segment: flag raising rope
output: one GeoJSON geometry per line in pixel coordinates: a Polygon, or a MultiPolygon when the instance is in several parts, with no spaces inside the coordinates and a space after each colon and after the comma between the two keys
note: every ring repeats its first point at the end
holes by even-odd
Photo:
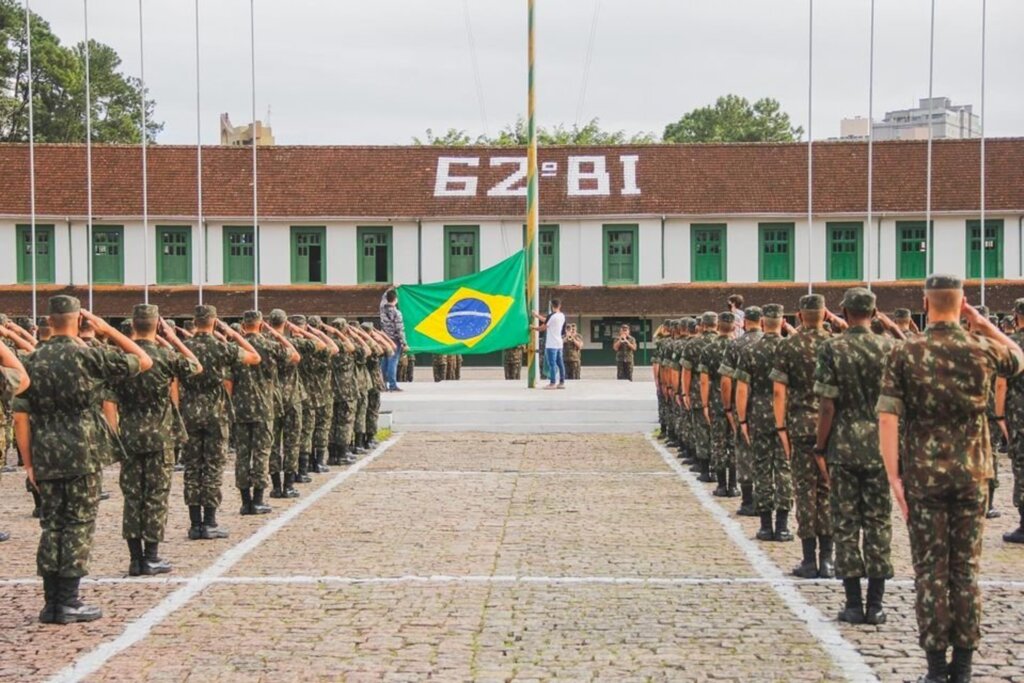
{"type": "Polygon", "coordinates": [[[985,132],[984,127],[985,81],[986,23],[986,6],[987,0],[982,0],[981,35],[981,89],[979,113],[980,151],[980,214],[979,218],[980,248],[980,305],[986,305],[986,276],[987,228],[985,219],[986,205],[986,179],[985,175],[986,161],[985,132]]]}
{"type": "Polygon", "coordinates": [[[33,74],[30,0],[25,0],[25,17],[27,64],[28,125],[29,141],[29,169],[30,235],[31,247],[30,251],[31,259],[30,266],[31,288],[31,309],[33,322],[38,318],[37,268],[36,212],[34,114],[33,74]]]}
{"type": "MultiPolygon", "coordinates": [[[[527,267],[526,292],[528,309],[531,315],[539,312],[539,285],[538,274],[539,246],[537,240],[539,220],[539,192],[537,170],[537,136],[535,110],[535,0],[528,0],[528,116],[527,221],[527,236],[526,245],[527,267]]],[[[527,380],[529,388],[535,388],[538,374],[537,355],[539,335],[533,332],[528,349],[528,367],[527,380]]]]}
{"type": "MultiPolygon", "coordinates": [[[[144,56],[143,7],[143,0],[138,0],[139,13],[140,77],[141,117],[141,141],[143,230],[144,244],[149,245],[148,179],[147,154],[147,128],[144,56]]],[[[144,303],[149,304],[149,269],[148,248],[143,248],[143,285],[144,303]]]]}
{"type": "Polygon", "coordinates": [[[871,240],[873,199],[873,104],[874,70],[875,10],[875,0],[870,1],[869,57],[868,121],[867,166],[867,205],[865,229],[865,239],[867,255],[866,262],[866,280],[867,288],[871,290],[872,282],[872,272],[871,268],[872,246],[871,240]]]}
{"type": "Polygon", "coordinates": [[[200,79],[201,75],[200,64],[200,27],[199,0],[195,0],[195,31],[196,97],[196,158],[197,166],[196,170],[197,188],[197,221],[199,250],[198,299],[198,304],[203,305],[203,289],[207,268],[207,256],[205,246],[206,236],[203,215],[202,157],[201,129],[201,116],[200,79]]]}
{"type": "Polygon", "coordinates": [[[90,45],[88,25],[88,0],[83,0],[85,45],[84,50],[85,74],[85,106],[86,152],[87,212],[86,220],[87,262],[87,276],[88,308],[91,312],[94,307],[93,266],[95,247],[93,243],[93,201],[92,178],[92,150],[90,72],[90,45]]]}

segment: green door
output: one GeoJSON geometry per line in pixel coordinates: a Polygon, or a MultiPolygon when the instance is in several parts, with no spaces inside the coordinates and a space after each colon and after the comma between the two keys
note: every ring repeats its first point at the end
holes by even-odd
{"type": "Polygon", "coordinates": [[[326,278],[325,257],[325,227],[292,227],[291,235],[292,239],[291,252],[292,252],[291,265],[292,282],[297,284],[324,283],[326,278]]]}
{"type": "Polygon", "coordinates": [[[725,226],[721,225],[691,225],[692,281],[697,282],[705,281],[714,282],[720,282],[725,280],[725,226]]]}
{"type": "Polygon", "coordinates": [[[93,240],[92,275],[94,284],[123,284],[123,268],[124,264],[123,241],[123,226],[94,226],[92,230],[93,240]]]}
{"type": "Polygon", "coordinates": [[[913,222],[896,222],[897,244],[897,279],[924,279],[927,275],[927,249],[928,245],[926,225],[924,221],[917,221],[913,222]]]}
{"type": "Polygon", "coordinates": [[[446,279],[451,279],[475,273],[479,270],[478,236],[479,234],[478,227],[446,227],[446,279]]]}
{"type": "Polygon", "coordinates": [[[157,284],[191,284],[191,229],[185,226],[177,227],[169,227],[157,226],[157,284]]]}
{"type": "MultiPolygon", "coordinates": [[[[985,243],[984,247],[985,261],[985,267],[984,274],[986,278],[1003,278],[1003,220],[985,220],[985,243]]],[[[968,257],[968,278],[977,279],[981,277],[980,258],[981,249],[980,228],[980,221],[967,221],[968,257]]]]}
{"type": "Polygon", "coordinates": [[[254,252],[254,235],[252,227],[224,227],[224,284],[252,284],[254,280],[254,267],[255,263],[254,252]]]}
{"type": "Polygon", "coordinates": [[[32,254],[35,253],[35,279],[37,283],[50,284],[54,283],[54,225],[37,225],[35,230],[36,234],[35,250],[32,245],[32,231],[30,225],[18,225],[16,238],[18,246],[17,275],[17,281],[21,284],[27,284],[32,282],[32,254]]]}
{"type": "Polygon", "coordinates": [[[759,225],[760,233],[760,281],[791,281],[793,277],[793,266],[794,262],[793,241],[794,227],[792,223],[764,223],[759,225]]]}
{"type": "Polygon", "coordinates": [[[858,222],[847,222],[843,223],[827,223],[828,247],[828,280],[851,280],[856,281],[862,279],[862,250],[861,246],[862,232],[862,224],[858,222]]]}
{"type": "Polygon", "coordinates": [[[358,283],[390,283],[392,262],[391,241],[392,227],[359,227],[358,232],[359,247],[358,276],[358,283]]]}

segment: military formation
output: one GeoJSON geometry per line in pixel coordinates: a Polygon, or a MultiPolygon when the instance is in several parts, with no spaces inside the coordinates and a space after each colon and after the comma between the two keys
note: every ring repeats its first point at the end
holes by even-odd
{"type": "Polygon", "coordinates": [[[385,373],[397,368],[404,340],[400,312],[391,311],[388,334],[369,323],[351,324],[342,317],[330,321],[272,310],[266,318],[257,310],[246,311],[236,329],[219,319],[214,305],[198,305],[188,323],[179,326],[161,317],[157,305],[137,304],[120,330],[84,309],[76,298],[63,295],[49,299],[47,316],[34,325],[0,316],[0,403],[4,427],[0,432],[0,453],[6,454],[11,430],[41,526],[37,563],[45,600],[38,620],[52,625],[91,621],[101,617],[101,610],[80,600],[79,583],[88,574],[104,467],[117,462],[124,503],[121,530],[127,546],[128,576],[148,576],[172,572],[172,564],[159,554],[168,519],[172,473],[180,455],[189,525],[182,534],[194,541],[225,539],[230,533],[219,523],[224,469],[234,451],[234,480],[244,516],[271,513],[268,498],[300,497],[299,486],[333,466],[349,465],[376,445],[381,392],[386,391],[385,373]]]}
{"type": "Polygon", "coordinates": [[[915,574],[917,623],[928,666],[923,682],[968,681],[981,636],[979,568],[984,520],[999,517],[992,498],[998,482],[995,453],[1005,447],[1014,468],[1013,502],[1020,516],[1020,526],[1002,536],[1006,543],[1024,544],[1024,298],[1016,301],[1013,314],[1000,319],[967,303],[960,278],[935,274],[926,280],[923,301],[928,326],[920,331],[908,309],[897,309],[890,317],[877,309],[875,293],[859,286],[844,293],[840,315],[829,311],[821,294],[803,296],[791,324],[780,304],[744,307],[741,297],[730,297],[729,310],[666,321],[656,332],[653,360],[661,438],[719,498],[740,497],[738,515],[759,517],[756,539],[763,542],[793,541],[789,512],[794,511],[802,555],[791,573],[803,579],[840,577],[846,597],[837,618],[849,624],[885,624],[884,585],[891,577],[892,512],[894,502],[907,522],[915,574]]]}

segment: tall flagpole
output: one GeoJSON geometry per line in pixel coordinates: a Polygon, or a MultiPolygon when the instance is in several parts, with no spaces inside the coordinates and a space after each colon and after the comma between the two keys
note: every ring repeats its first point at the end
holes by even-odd
{"type": "Polygon", "coordinates": [[[258,191],[257,158],[258,138],[256,120],[256,78],[255,55],[254,0],[250,0],[251,80],[252,153],[253,238],[254,242],[254,275],[253,306],[254,310],[259,310],[260,255],[260,234],[258,220],[258,191]]]}
{"type": "Polygon", "coordinates": [[[932,208],[933,142],[934,132],[933,113],[934,97],[933,92],[935,25],[935,0],[931,0],[931,8],[929,50],[928,101],[928,117],[926,175],[926,204],[925,211],[926,215],[925,236],[926,241],[925,262],[925,275],[931,274],[932,248],[933,250],[932,208]]]}
{"type": "Polygon", "coordinates": [[[88,0],[83,0],[85,42],[84,51],[85,73],[86,163],[87,197],[86,202],[87,206],[86,229],[87,250],[88,308],[91,312],[94,308],[93,265],[94,258],[93,231],[92,153],[91,105],[90,78],[90,48],[88,26],[88,0]]]}
{"type": "Polygon", "coordinates": [[[199,249],[198,298],[198,304],[203,305],[203,288],[207,267],[207,256],[205,248],[205,241],[206,237],[204,229],[203,207],[202,172],[201,114],[200,85],[200,27],[199,0],[195,0],[196,93],[196,130],[197,190],[197,222],[199,249]]]}
{"type": "Polygon", "coordinates": [[[30,263],[32,296],[31,307],[33,325],[38,317],[37,270],[37,254],[38,246],[37,241],[35,189],[35,151],[34,130],[33,73],[31,31],[31,13],[29,0],[25,0],[26,43],[27,49],[27,75],[29,158],[30,218],[31,259],[30,263]]]}
{"type": "Polygon", "coordinates": [[[144,303],[149,304],[149,251],[150,247],[149,238],[148,183],[147,144],[147,123],[144,60],[143,13],[143,0],[139,0],[138,4],[139,22],[140,66],[141,112],[141,136],[142,190],[143,234],[144,241],[143,258],[144,294],[144,303]]]}
{"type": "Polygon", "coordinates": [[[868,116],[868,132],[867,155],[868,159],[867,180],[867,208],[864,232],[867,256],[866,263],[867,269],[866,278],[867,288],[872,289],[872,273],[871,269],[872,247],[871,235],[872,225],[873,195],[873,106],[875,35],[875,0],[871,0],[870,7],[869,71],[868,116]]]}
{"type": "Polygon", "coordinates": [[[981,55],[981,93],[979,117],[981,135],[980,140],[980,208],[979,224],[980,248],[980,305],[986,305],[986,267],[987,233],[985,218],[986,206],[985,196],[986,188],[985,168],[986,158],[984,122],[985,110],[985,83],[986,29],[986,0],[982,0],[981,55]]]}
{"type": "MultiPolygon", "coordinates": [[[[531,313],[539,313],[538,245],[537,236],[539,221],[539,193],[537,169],[537,137],[535,113],[535,0],[527,0],[528,4],[528,136],[527,229],[526,246],[527,268],[527,303],[531,313]]],[[[531,341],[528,350],[528,389],[536,386],[538,372],[537,355],[539,336],[535,333],[531,333],[531,341]]]]}
{"type": "Polygon", "coordinates": [[[813,0],[809,0],[808,49],[808,141],[807,152],[808,156],[807,165],[808,169],[807,188],[807,241],[806,248],[808,252],[807,265],[808,269],[807,276],[808,295],[813,293],[813,277],[812,270],[814,261],[813,246],[813,113],[813,0]]]}

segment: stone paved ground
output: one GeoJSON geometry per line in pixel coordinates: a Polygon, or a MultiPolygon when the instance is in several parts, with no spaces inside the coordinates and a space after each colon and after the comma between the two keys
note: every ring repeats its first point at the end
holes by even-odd
{"type": "MultiPolygon", "coordinates": [[[[698,499],[692,481],[682,479],[643,436],[410,434],[339,483],[340,469],[316,478],[299,501],[277,502],[270,517],[240,518],[229,485],[223,522],[233,533],[226,542],[184,541],[185,511],[176,503],[163,553],[177,565],[169,580],[124,581],[125,555],[118,531],[120,500],[114,469],[105,478],[113,499],[102,504],[93,574],[100,582],[86,585],[87,598],[104,607],[106,618],[88,625],[58,627],[35,624],[40,588],[33,577],[33,553],[38,534],[19,475],[5,475],[0,482],[0,524],[14,535],[0,550],[0,680],[42,680],[126,632],[136,634],[133,622],[175,591],[203,588],[123,651],[102,661],[90,680],[558,680],[838,680],[850,673],[834,657],[852,654],[884,681],[912,680],[922,669],[912,615],[913,595],[904,526],[896,521],[897,583],[889,589],[890,623],[878,628],[837,626],[833,618],[842,598],[839,582],[782,583],[777,591],[764,577],[787,573],[799,554],[798,544],[759,544],[730,537],[713,511],[721,501],[743,539],[752,538],[757,521],[733,516],[736,500],[698,499]],[[229,550],[323,487],[323,495],[210,582],[199,575],[229,550]],[[793,611],[802,605],[822,611],[824,623],[793,611]],[[841,634],[840,645],[824,646],[830,632],[841,634]]],[[[1024,680],[1024,550],[1004,547],[998,536],[1012,523],[1004,517],[986,531],[984,579],[1002,582],[986,587],[985,644],[977,665],[978,680],[1024,680]]],[[[1009,486],[1001,487],[998,502],[1008,511],[1009,486]]],[[[180,476],[176,476],[173,496],[180,502],[180,476]]]]}

